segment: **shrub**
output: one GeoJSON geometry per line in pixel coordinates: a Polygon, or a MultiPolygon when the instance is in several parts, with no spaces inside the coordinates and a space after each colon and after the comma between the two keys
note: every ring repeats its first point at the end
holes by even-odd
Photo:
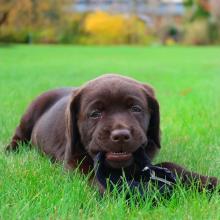
{"type": "Polygon", "coordinates": [[[30,32],[26,29],[24,29],[17,31],[11,28],[2,28],[0,32],[0,42],[7,43],[29,43],[30,37],[30,32]]]}
{"type": "Polygon", "coordinates": [[[172,23],[168,23],[167,21],[161,24],[160,27],[156,32],[159,37],[162,44],[167,45],[174,45],[179,42],[181,41],[182,37],[182,31],[180,27],[180,26],[175,25],[172,21],[172,23]]]}
{"type": "Polygon", "coordinates": [[[34,31],[32,37],[33,37],[33,41],[37,43],[42,43],[51,44],[58,43],[58,35],[56,29],[53,27],[48,27],[46,28],[41,30],[36,32],[37,31],[34,31]]]}
{"type": "Polygon", "coordinates": [[[131,16],[126,18],[125,27],[125,33],[127,40],[126,44],[127,43],[132,44],[151,44],[154,38],[152,33],[150,29],[148,29],[146,23],[145,23],[135,16],[131,16]]]}
{"type": "Polygon", "coordinates": [[[107,13],[99,11],[98,11],[88,15],[85,20],[84,27],[85,30],[88,34],[87,41],[88,43],[101,44],[117,44],[121,43],[126,39],[123,39],[125,35],[125,18],[120,15],[111,15],[107,13]]]}
{"type": "Polygon", "coordinates": [[[114,44],[143,43],[149,43],[151,38],[148,34],[146,24],[134,16],[130,17],[126,17],[122,15],[116,14],[109,14],[105,12],[98,11],[88,15],[85,19],[84,24],[84,29],[87,34],[82,38],[83,42],[81,43],[94,44],[114,44]]]}
{"type": "Polygon", "coordinates": [[[189,23],[186,27],[184,37],[184,43],[192,45],[205,45],[209,43],[210,42],[209,35],[208,23],[207,20],[196,20],[191,23],[189,23]]]}
{"type": "Polygon", "coordinates": [[[60,32],[59,37],[59,42],[64,43],[76,43],[76,44],[81,42],[81,38],[83,38],[85,34],[83,28],[83,24],[86,14],[82,14],[78,13],[79,14],[73,13],[75,14],[67,14],[69,15],[64,18],[63,24],[59,31],[60,32]]]}
{"type": "Polygon", "coordinates": [[[216,43],[220,43],[220,23],[215,21],[210,21],[208,27],[210,41],[212,44],[216,43]]]}

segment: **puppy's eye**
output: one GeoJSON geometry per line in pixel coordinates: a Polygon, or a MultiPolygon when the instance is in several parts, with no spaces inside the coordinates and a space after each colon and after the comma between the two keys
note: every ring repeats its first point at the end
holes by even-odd
{"type": "Polygon", "coordinates": [[[138,105],[135,105],[131,106],[130,110],[131,108],[131,112],[141,112],[142,110],[142,108],[138,105]]]}
{"type": "Polygon", "coordinates": [[[102,112],[100,110],[96,109],[97,110],[94,110],[89,113],[89,117],[95,119],[100,118],[102,116],[102,112]]]}

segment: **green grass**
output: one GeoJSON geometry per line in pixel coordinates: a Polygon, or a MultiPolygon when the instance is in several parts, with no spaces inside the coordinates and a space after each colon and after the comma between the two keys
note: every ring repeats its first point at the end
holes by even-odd
{"type": "Polygon", "coordinates": [[[171,200],[161,202],[157,207],[153,207],[150,201],[140,201],[140,205],[133,203],[128,205],[123,197],[110,195],[100,198],[98,192],[87,183],[86,177],[76,172],[70,175],[63,172],[62,165],[56,164],[51,164],[47,157],[42,156],[35,150],[28,150],[23,146],[21,153],[5,156],[3,152],[4,147],[9,141],[22,113],[33,98],[44,91],[52,88],[68,86],[78,86],[90,79],[105,73],[115,72],[127,75],[143,82],[148,82],[155,87],[161,108],[162,150],[154,162],[165,161],[171,161],[179,163],[192,170],[208,175],[220,177],[220,47],[202,47],[196,48],[172,47],[168,48],[158,47],[152,48],[130,47],[84,47],[62,46],[21,46],[0,47],[0,176],[0,219],[120,219],[220,219],[220,196],[216,194],[210,199],[203,193],[197,193],[193,188],[189,191],[179,188],[171,200]]]}

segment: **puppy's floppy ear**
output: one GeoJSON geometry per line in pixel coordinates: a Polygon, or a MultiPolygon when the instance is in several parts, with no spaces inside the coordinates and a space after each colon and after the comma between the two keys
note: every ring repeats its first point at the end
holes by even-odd
{"type": "Polygon", "coordinates": [[[77,120],[80,104],[81,93],[80,89],[73,90],[73,91],[69,101],[65,114],[66,132],[66,140],[67,140],[65,152],[65,159],[64,157],[65,162],[65,166],[68,170],[68,168],[72,168],[74,159],[76,156],[82,153],[80,136],[78,127],[77,122],[78,118],[77,120]]]}
{"type": "Polygon", "coordinates": [[[147,132],[148,144],[146,148],[146,152],[150,159],[153,159],[157,152],[160,148],[161,147],[160,142],[160,117],[159,104],[157,100],[156,99],[155,94],[153,88],[146,84],[143,84],[144,91],[146,95],[148,104],[150,109],[150,115],[151,113],[150,120],[148,130],[147,132]]]}

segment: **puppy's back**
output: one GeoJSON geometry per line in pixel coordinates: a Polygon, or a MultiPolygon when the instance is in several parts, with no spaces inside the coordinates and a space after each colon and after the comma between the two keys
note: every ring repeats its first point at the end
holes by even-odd
{"type": "Polygon", "coordinates": [[[69,99],[70,95],[66,95],[61,98],[53,105],[39,118],[34,127],[32,132],[31,139],[31,143],[41,149],[42,152],[56,160],[63,160],[64,158],[64,154],[66,143],[66,138],[65,133],[66,129],[65,116],[66,109],[69,99]]]}
{"type": "Polygon", "coordinates": [[[63,88],[61,89],[57,89],[46,92],[42,94],[32,101],[32,103],[30,104],[25,112],[21,118],[20,122],[16,129],[14,134],[9,145],[6,148],[6,150],[15,150],[19,147],[19,143],[26,143],[30,142],[32,134],[32,132],[39,119],[53,106],[60,100],[64,97],[68,96],[74,88],[63,88]]]}

